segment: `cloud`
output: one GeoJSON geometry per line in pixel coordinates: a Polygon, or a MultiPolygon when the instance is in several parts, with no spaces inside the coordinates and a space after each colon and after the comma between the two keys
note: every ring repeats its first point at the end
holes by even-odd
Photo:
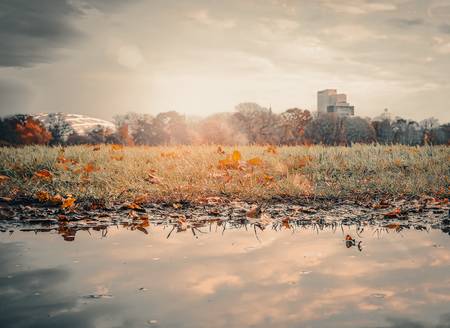
{"type": "Polygon", "coordinates": [[[118,5],[119,0],[45,0],[40,1],[20,0],[1,0],[0,5],[0,67],[29,67],[39,63],[51,62],[57,55],[58,51],[63,49],[83,34],[74,25],[75,19],[83,16],[86,10],[91,9],[106,11],[118,5]]]}
{"type": "Polygon", "coordinates": [[[72,17],[82,13],[68,1],[60,0],[33,1],[25,0],[3,0],[0,4],[0,66],[30,66],[36,63],[48,62],[53,52],[53,51],[69,40],[77,36],[79,32],[69,23],[72,17]]]}
{"type": "Polygon", "coordinates": [[[386,2],[373,2],[361,0],[350,0],[340,1],[328,0],[324,0],[323,2],[325,6],[339,13],[344,13],[354,15],[361,15],[375,12],[392,11],[396,10],[397,6],[394,4],[386,2]]]}
{"type": "Polygon", "coordinates": [[[200,24],[207,25],[224,29],[229,29],[235,27],[236,24],[234,20],[228,19],[219,19],[211,16],[208,10],[204,9],[200,9],[200,10],[193,11],[188,13],[187,17],[195,21],[200,24]]]}

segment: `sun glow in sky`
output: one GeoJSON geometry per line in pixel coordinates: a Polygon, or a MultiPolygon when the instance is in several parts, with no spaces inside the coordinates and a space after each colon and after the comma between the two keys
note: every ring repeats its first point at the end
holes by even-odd
{"type": "Polygon", "coordinates": [[[327,88],[335,88],[347,94],[350,102],[355,105],[357,115],[374,117],[387,107],[394,114],[418,120],[434,116],[444,122],[450,120],[450,0],[335,0],[299,1],[283,0],[207,1],[137,0],[125,1],[111,0],[49,0],[45,1],[1,0],[0,7],[0,114],[64,111],[110,119],[113,115],[132,111],[154,114],[163,111],[173,110],[193,116],[204,116],[215,112],[232,111],[236,103],[252,101],[279,111],[294,107],[316,110],[316,91],[327,88]]]}

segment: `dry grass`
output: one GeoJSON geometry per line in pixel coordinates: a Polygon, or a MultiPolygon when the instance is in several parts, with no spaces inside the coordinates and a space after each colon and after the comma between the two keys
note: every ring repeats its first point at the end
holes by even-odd
{"type": "Polygon", "coordinates": [[[236,148],[241,154],[241,162],[229,162],[232,169],[221,169],[218,162],[227,156],[217,152],[217,146],[149,147],[130,147],[114,150],[108,145],[102,145],[98,151],[92,146],[67,147],[63,154],[60,148],[33,146],[21,148],[0,148],[0,175],[6,176],[1,183],[1,197],[18,195],[33,196],[40,191],[66,196],[70,194],[79,199],[101,199],[113,201],[131,200],[139,196],[145,196],[150,200],[197,200],[203,197],[216,196],[228,196],[248,200],[267,199],[276,196],[300,197],[305,196],[327,196],[341,198],[384,195],[392,196],[434,194],[449,197],[449,174],[450,148],[445,146],[423,147],[357,145],[349,148],[316,146],[308,147],[278,147],[275,154],[267,151],[267,147],[259,146],[233,147],[222,147],[230,155],[236,148]],[[38,170],[48,170],[52,175],[51,180],[34,176],[38,170]],[[252,158],[262,159],[261,165],[250,165],[246,161],[252,158]]]}

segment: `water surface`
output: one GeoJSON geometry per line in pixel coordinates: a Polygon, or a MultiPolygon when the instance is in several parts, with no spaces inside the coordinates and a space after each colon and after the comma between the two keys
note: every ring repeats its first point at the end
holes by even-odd
{"type": "Polygon", "coordinates": [[[408,230],[382,229],[368,226],[358,235],[355,227],[315,229],[310,227],[298,230],[281,227],[278,231],[268,228],[263,231],[243,227],[224,230],[215,224],[195,231],[171,231],[170,227],[152,225],[146,228],[148,234],[125,227],[109,227],[107,231],[78,231],[75,238],[65,238],[55,232],[17,232],[0,234],[0,327],[6,327],[450,327],[450,236],[438,230],[408,230]],[[349,234],[355,242],[344,241],[349,234]]]}

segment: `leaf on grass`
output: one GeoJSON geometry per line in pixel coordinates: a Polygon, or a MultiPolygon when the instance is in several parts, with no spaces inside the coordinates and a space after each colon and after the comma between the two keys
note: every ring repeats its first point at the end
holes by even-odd
{"type": "Polygon", "coordinates": [[[219,160],[218,167],[218,168],[222,170],[231,169],[238,169],[239,167],[239,162],[237,161],[235,161],[229,158],[225,158],[227,159],[219,160]]]}
{"type": "Polygon", "coordinates": [[[392,211],[387,213],[384,213],[384,216],[390,218],[398,218],[401,213],[401,212],[400,208],[397,208],[392,211]]]}
{"type": "Polygon", "coordinates": [[[218,146],[217,150],[215,151],[219,154],[224,155],[225,153],[225,152],[222,148],[221,146],[218,146]]]}
{"type": "Polygon", "coordinates": [[[141,204],[147,202],[149,197],[147,194],[142,194],[144,195],[139,195],[135,197],[134,202],[136,204],[141,204]]]}
{"type": "Polygon", "coordinates": [[[68,196],[67,198],[63,200],[61,207],[63,209],[70,208],[74,206],[76,200],[77,199],[71,196],[68,196]]]}
{"type": "Polygon", "coordinates": [[[241,153],[239,151],[235,150],[234,152],[233,150],[232,157],[231,159],[236,162],[240,161],[241,159],[241,153]]]}
{"type": "Polygon", "coordinates": [[[124,157],[123,155],[118,156],[120,155],[115,155],[111,156],[111,158],[112,160],[121,161],[125,158],[124,157]]]}
{"type": "Polygon", "coordinates": [[[247,210],[246,217],[249,218],[256,218],[261,215],[261,206],[256,206],[254,207],[248,211],[247,210]]]}
{"type": "Polygon", "coordinates": [[[115,144],[114,143],[111,147],[111,150],[114,151],[119,151],[123,150],[123,145],[115,144]]]}
{"type": "Polygon", "coordinates": [[[289,218],[284,218],[282,221],[282,226],[286,229],[291,229],[290,222],[289,218]]]}
{"type": "Polygon", "coordinates": [[[11,178],[9,177],[4,175],[0,175],[0,183],[2,183],[9,180],[11,178]]]}
{"type": "Polygon", "coordinates": [[[179,203],[173,203],[172,206],[174,209],[178,209],[182,208],[182,205],[179,203]]]}
{"type": "Polygon", "coordinates": [[[95,146],[95,148],[94,146],[92,150],[95,151],[99,151],[100,150],[100,146],[95,146]]]}
{"type": "Polygon", "coordinates": [[[262,159],[258,157],[257,157],[247,160],[247,162],[249,165],[256,166],[261,166],[263,163],[262,159]]]}
{"type": "Polygon", "coordinates": [[[302,168],[308,165],[312,160],[313,159],[311,155],[304,155],[306,156],[299,157],[296,162],[296,166],[299,168],[302,168]]]}
{"type": "Polygon", "coordinates": [[[166,158],[176,158],[178,157],[176,153],[174,152],[161,152],[161,157],[166,158]]]}
{"type": "Polygon", "coordinates": [[[50,197],[51,197],[49,193],[45,191],[39,191],[35,194],[35,198],[39,201],[41,202],[45,202],[49,201],[50,197]]]}
{"type": "Polygon", "coordinates": [[[277,154],[277,148],[274,146],[268,146],[265,151],[268,153],[277,154]]]}
{"type": "Polygon", "coordinates": [[[41,179],[51,180],[53,176],[52,173],[47,170],[43,169],[44,170],[40,170],[34,173],[34,176],[41,179]]]}
{"type": "Polygon", "coordinates": [[[145,180],[152,184],[161,184],[161,182],[160,178],[155,175],[154,175],[151,173],[150,172],[145,180]]]}
{"type": "Polygon", "coordinates": [[[94,165],[92,164],[94,163],[89,163],[85,165],[84,168],[84,172],[86,173],[90,173],[96,170],[94,165]]]}
{"type": "Polygon", "coordinates": [[[142,210],[142,207],[139,205],[133,202],[134,203],[131,203],[127,205],[126,204],[126,208],[134,210],[142,210]]]}

